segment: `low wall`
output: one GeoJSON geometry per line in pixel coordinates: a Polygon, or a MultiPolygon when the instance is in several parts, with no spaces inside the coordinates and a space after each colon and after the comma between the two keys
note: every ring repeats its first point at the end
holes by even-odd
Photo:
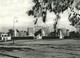
{"type": "Polygon", "coordinates": [[[0,39],[1,41],[1,36],[0,39]]]}
{"type": "MultiPolygon", "coordinates": [[[[31,36],[27,37],[13,37],[10,39],[15,40],[33,40],[35,38],[31,36]]],[[[46,39],[44,40],[49,39],[59,39],[59,37],[55,37],[47,36],[43,36],[42,38],[43,40],[46,39]]],[[[64,39],[76,39],[74,38],[79,39],[80,39],[80,35],[79,37],[77,37],[73,38],[75,37],[65,36],[64,39]]],[[[1,36],[0,39],[1,41],[1,36]]]]}
{"type": "Polygon", "coordinates": [[[59,39],[59,37],[55,37],[49,36],[43,36],[42,39],[59,39]]]}
{"type": "Polygon", "coordinates": [[[35,38],[31,36],[32,37],[13,37],[10,39],[15,40],[29,40],[27,39],[31,40],[35,38]]]}

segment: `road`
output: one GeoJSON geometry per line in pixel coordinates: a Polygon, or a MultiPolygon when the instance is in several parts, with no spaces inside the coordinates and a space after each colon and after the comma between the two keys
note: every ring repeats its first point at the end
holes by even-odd
{"type": "Polygon", "coordinates": [[[12,45],[12,41],[4,42],[0,42],[0,58],[80,58],[80,40],[66,39],[67,40],[62,39],[64,40],[16,40],[14,45],[13,43],[12,45]]]}

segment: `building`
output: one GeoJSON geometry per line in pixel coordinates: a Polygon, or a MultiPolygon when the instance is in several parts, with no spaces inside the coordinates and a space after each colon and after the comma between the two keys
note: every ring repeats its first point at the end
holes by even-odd
{"type": "Polygon", "coordinates": [[[60,28],[55,30],[50,27],[47,27],[38,26],[34,27],[29,27],[25,30],[27,31],[16,31],[16,37],[26,37],[31,36],[35,38],[37,37],[38,39],[38,37],[42,38],[44,36],[56,37],[63,38],[66,36],[69,36],[69,30],[64,28],[60,28]]]}
{"type": "Polygon", "coordinates": [[[27,31],[18,31],[16,29],[14,35],[15,33],[15,37],[27,37],[28,36],[27,32],[28,33],[27,31]]]}
{"type": "Polygon", "coordinates": [[[65,37],[65,36],[69,36],[69,30],[64,28],[57,29],[60,30],[58,32],[60,40],[61,39],[65,37]]]}

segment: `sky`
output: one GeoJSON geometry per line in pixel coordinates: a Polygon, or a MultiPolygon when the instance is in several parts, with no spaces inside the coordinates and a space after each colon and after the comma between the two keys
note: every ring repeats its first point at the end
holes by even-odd
{"type": "MultiPolygon", "coordinates": [[[[34,2],[33,4],[32,0],[0,0],[0,33],[2,31],[6,31],[11,28],[13,28],[13,20],[17,21],[15,20],[19,21],[15,23],[15,28],[19,27],[17,28],[22,29],[26,29],[28,27],[33,27],[34,26],[33,22],[35,19],[31,16],[29,16],[25,13],[32,8],[33,5],[34,7],[34,2]]],[[[67,10],[62,14],[61,15],[61,19],[59,21],[58,26],[57,24],[58,28],[66,28],[71,30],[75,30],[75,28],[71,26],[70,27],[70,22],[68,20],[68,15],[66,14],[68,14],[67,10]]],[[[50,13],[48,10],[47,21],[45,24],[48,26],[53,26],[53,24],[55,17],[56,17],[54,13],[50,13]]],[[[40,17],[38,23],[39,21],[39,25],[44,25],[44,24],[41,19],[40,17]]],[[[79,0],[77,0],[75,1],[79,2],[79,0]]],[[[74,5],[76,4],[75,2],[74,5]]]]}
{"type": "Polygon", "coordinates": [[[17,21],[15,28],[16,26],[21,27],[25,27],[26,25],[26,27],[31,25],[33,24],[31,24],[33,20],[32,21],[33,18],[28,16],[26,13],[26,11],[28,11],[33,5],[31,0],[0,0],[0,30],[3,31],[7,30],[8,28],[12,28],[13,26],[13,20],[17,20],[14,18],[17,17],[18,21],[18,23],[17,21]]]}

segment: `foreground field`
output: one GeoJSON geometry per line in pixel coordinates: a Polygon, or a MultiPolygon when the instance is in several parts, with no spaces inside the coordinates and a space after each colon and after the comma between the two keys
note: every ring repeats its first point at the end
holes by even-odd
{"type": "Polygon", "coordinates": [[[80,58],[80,40],[75,40],[70,39],[66,40],[19,40],[15,41],[15,44],[12,44],[12,41],[6,42],[0,42],[0,58],[80,58]]]}

